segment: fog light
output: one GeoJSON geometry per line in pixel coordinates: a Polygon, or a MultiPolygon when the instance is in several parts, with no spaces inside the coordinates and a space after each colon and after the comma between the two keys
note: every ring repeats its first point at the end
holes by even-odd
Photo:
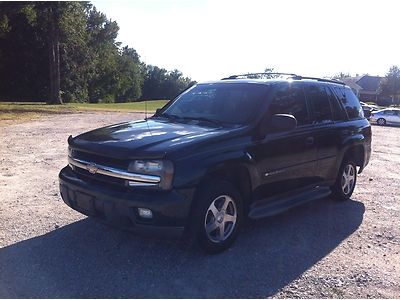
{"type": "Polygon", "coordinates": [[[152,218],[153,218],[153,214],[151,210],[146,208],[138,208],[138,212],[140,217],[149,219],[152,218]]]}

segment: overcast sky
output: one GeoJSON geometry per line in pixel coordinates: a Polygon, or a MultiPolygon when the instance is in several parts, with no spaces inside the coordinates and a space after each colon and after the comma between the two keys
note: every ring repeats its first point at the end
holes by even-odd
{"type": "Polygon", "coordinates": [[[357,1],[285,0],[268,1],[244,0],[240,1],[230,0],[98,0],[92,2],[97,8],[120,25],[118,41],[136,49],[144,62],[171,70],[176,68],[193,79],[199,81],[219,79],[228,75],[252,72],[261,72],[267,67],[274,67],[276,71],[295,73],[311,76],[326,76],[341,72],[376,75],[384,75],[392,65],[400,65],[400,1],[396,0],[357,1]]]}

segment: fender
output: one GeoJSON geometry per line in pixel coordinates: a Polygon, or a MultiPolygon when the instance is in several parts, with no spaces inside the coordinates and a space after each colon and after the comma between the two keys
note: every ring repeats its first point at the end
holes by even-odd
{"type": "Polygon", "coordinates": [[[225,151],[216,153],[205,153],[196,159],[191,159],[190,161],[184,160],[178,162],[175,166],[176,174],[180,174],[174,178],[173,186],[177,188],[188,188],[197,186],[209,174],[224,170],[228,170],[239,167],[242,167],[246,169],[250,177],[250,183],[252,187],[257,185],[258,178],[255,163],[250,155],[245,151],[246,147],[241,146],[236,149],[231,149],[225,153],[225,151]]]}
{"type": "Polygon", "coordinates": [[[362,158],[362,162],[358,164],[360,168],[358,173],[361,173],[364,168],[368,163],[369,159],[368,153],[371,152],[366,149],[365,150],[366,141],[367,139],[362,132],[359,132],[359,133],[349,136],[344,139],[343,140],[341,144],[339,153],[337,161],[337,172],[339,169],[340,165],[343,160],[346,153],[347,152],[351,149],[357,147],[361,147],[363,150],[364,155],[362,158]]]}

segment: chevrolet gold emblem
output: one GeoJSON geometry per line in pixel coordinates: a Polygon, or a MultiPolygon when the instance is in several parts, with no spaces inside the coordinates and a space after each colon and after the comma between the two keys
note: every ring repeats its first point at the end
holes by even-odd
{"type": "Polygon", "coordinates": [[[87,164],[86,169],[87,169],[89,173],[94,174],[96,174],[98,170],[98,166],[97,168],[96,164],[93,163],[88,165],[87,164]]]}

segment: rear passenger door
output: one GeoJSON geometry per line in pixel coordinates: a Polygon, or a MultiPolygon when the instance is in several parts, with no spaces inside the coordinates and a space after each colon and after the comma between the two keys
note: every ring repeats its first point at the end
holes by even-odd
{"type": "Polygon", "coordinates": [[[317,154],[316,173],[319,182],[335,179],[337,171],[337,158],[340,150],[342,130],[338,124],[346,120],[347,117],[344,111],[328,85],[318,84],[308,84],[305,88],[305,94],[310,107],[313,127],[312,131],[314,136],[317,154]]]}
{"type": "Polygon", "coordinates": [[[394,111],[396,117],[395,122],[396,124],[400,124],[400,110],[394,110],[394,111]]]}

